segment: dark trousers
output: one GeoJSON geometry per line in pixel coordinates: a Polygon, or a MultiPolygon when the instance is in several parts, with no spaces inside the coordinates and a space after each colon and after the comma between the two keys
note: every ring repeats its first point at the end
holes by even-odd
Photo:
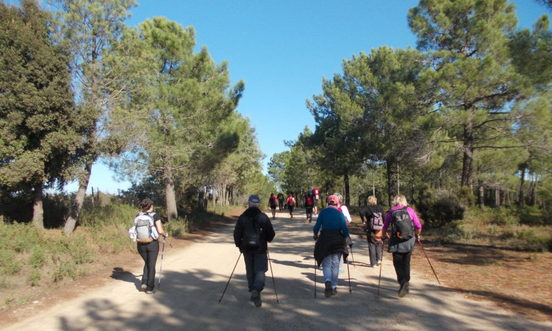
{"type": "Polygon", "coordinates": [[[246,274],[248,283],[248,287],[249,291],[256,290],[260,292],[264,289],[265,281],[265,273],[268,269],[268,263],[267,256],[266,252],[243,252],[246,269],[246,274]]]}
{"type": "Polygon", "coordinates": [[[369,236],[368,241],[369,254],[370,262],[371,266],[376,266],[377,262],[382,260],[383,252],[383,241],[377,241],[371,238],[370,239],[370,234],[367,235],[369,236]]]}
{"type": "Polygon", "coordinates": [[[405,253],[393,253],[393,263],[397,276],[398,281],[401,285],[406,282],[409,282],[410,278],[410,264],[412,251],[405,253]]]}
{"type": "Polygon", "coordinates": [[[155,240],[149,243],[137,243],[137,249],[144,262],[143,274],[142,275],[141,284],[146,284],[148,290],[153,290],[155,281],[155,274],[156,270],[155,268],[159,250],[159,241],[155,240]]]}

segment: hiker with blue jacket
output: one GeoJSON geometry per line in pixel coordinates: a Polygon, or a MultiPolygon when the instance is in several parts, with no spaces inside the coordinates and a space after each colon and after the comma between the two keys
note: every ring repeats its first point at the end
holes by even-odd
{"type": "Polygon", "coordinates": [[[345,261],[348,254],[346,242],[346,238],[349,238],[349,233],[344,214],[338,210],[339,198],[334,195],[330,195],[327,199],[328,207],[320,211],[316,223],[313,228],[314,238],[316,241],[314,252],[314,256],[318,267],[322,264],[325,287],[325,296],[329,297],[337,294],[337,290],[340,262],[342,255],[345,261]]]}
{"type": "Polygon", "coordinates": [[[159,251],[159,235],[167,238],[168,234],[164,231],[161,218],[158,214],[153,212],[154,207],[152,199],[146,198],[140,202],[141,212],[137,214],[134,223],[134,228],[137,244],[137,248],[138,252],[144,261],[143,273],[142,274],[140,290],[145,292],[147,294],[152,294],[154,290],[156,267],[156,263],[159,251]],[[140,229],[144,227],[144,231],[140,229]],[[141,225],[143,221],[144,226],[141,225]]]}
{"type": "Polygon", "coordinates": [[[262,306],[261,294],[265,284],[265,274],[268,270],[267,243],[272,241],[275,235],[273,227],[268,216],[260,210],[261,199],[256,195],[251,195],[248,199],[248,208],[239,217],[236,223],[233,235],[235,244],[243,254],[246,268],[246,274],[250,296],[250,300],[258,307],[262,306]]]}
{"type": "Polygon", "coordinates": [[[409,207],[405,195],[398,195],[393,198],[392,204],[393,206],[387,213],[384,222],[383,229],[383,233],[389,237],[388,252],[392,253],[393,259],[393,264],[397,275],[397,279],[400,286],[398,293],[398,297],[403,297],[409,293],[410,267],[411,257],[416,241],[420,239],[420,235],[422,228],[420,221],[415,211],[409,207]]]}

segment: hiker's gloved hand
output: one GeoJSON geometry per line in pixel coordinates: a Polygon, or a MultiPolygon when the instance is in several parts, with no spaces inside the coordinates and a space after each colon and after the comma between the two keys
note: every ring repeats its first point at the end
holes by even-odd
{"type": "Polygon", "coordinates": [[[314,233],[313,238],[315,241],[318,240],[318,236],[319,235],[315,234],[314,233]]]}

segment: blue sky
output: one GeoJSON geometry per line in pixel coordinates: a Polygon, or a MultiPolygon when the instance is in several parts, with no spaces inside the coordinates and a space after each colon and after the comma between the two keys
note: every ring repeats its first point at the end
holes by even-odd
{"type": "MultiPolygon", "coordinates": [[[[415,46],[415,37],[407,26],[408,9],[418,4],[417,0],[139,0],[139,6],[133,9],[128,24],[134,26],[149,18],[162,16],[177,22],[184,26],[194,26],[196,33],[197,48],[205,46],[217,63],[227,60],[232,82],[243,80],[247,88],[237,110],[249,119],[256,132],[259,145],[265,156],[263,163],[267,164],[272,154],[287,150],[283,140],[295,140],[305,126],[314,129],[314,120],[305,105],[305,101],[320,93],[322,80],[340,72],[342,61],[362,52],[368,53],[373,48],[384,46],[405,48],[415,46]]],[[[100,162],[94,166],[90,186],[103,192],[116,193],[118,189],[129,188],[129,182],[117,182],[108,168],[100,162]]],[[[546,13],[546,8],[538,4],[536,0],[517,0],[516,4],[520,27],[530,27],[541,14],[546,13]]],[[[69,185],[67,191],[76,190],[76,185],[69,185]]]]}

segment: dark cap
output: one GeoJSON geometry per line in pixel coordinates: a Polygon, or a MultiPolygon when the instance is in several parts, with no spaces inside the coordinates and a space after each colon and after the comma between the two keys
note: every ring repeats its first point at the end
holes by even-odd
{"type": "Polygon", "coordinates": [[[260,203],[260,199],[258,195],[250,195],[248,199],[248,202],[251,203],[258,204],[260,203]]]}

